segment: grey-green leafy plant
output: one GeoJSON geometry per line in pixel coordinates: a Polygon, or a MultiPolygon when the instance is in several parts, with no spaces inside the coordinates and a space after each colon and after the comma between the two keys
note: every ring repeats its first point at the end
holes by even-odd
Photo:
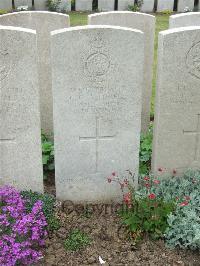
{"type": "Polygon", "coordinates": [[[75,229],[71,231],[68,238],[65,240],[64,245],[66,249],[66,250],[75,251],[79,250],[80,249],[85,247],[91,243],[91,240],[86,233],[83,232],[78,229],[75,229]]]}
{"type": "Polygon", "coordinates": [[[147,133],[148,134],[141,134],[140,143],[139,163],[139,171],[140,175],[148,175],[150,171],[151,164],[152,146],[153,133],[152,132],[152,127],[151,125],[147,133]]]}
{"type": "Polygon", "coordinates": [[[54,11],[55,12],[59,11],[59,5],[60,7],[61,0],[47,0],[46,3],[46,5],[49,11],[54,11]]]}
{"type": "MultiPolygon", "coordinates": [[[[194,250],[195,249],[200,249],[200,171],[196,171],[189,170],[185,174],[178,176],[170,176],[160,181],[159,186],[153,185],[148,189],[149,193],[155,193],[157,197],[162,199],[167,202],[172,200],[176,200],[176,207],[174,211],[170,213],[167,220],[168,224],[165,234],[166,245],[171,248],[186,248],[194,250]]],[[[146,188],[141,187],[137,192],[137,197],[144,197],[146,194],[146,188]]]]}

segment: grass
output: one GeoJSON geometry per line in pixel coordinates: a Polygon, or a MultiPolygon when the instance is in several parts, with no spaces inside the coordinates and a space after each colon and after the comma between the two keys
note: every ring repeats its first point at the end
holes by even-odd
{"type": "MultiPolygon", "coordinates": [[[[153,72],[152,91],[151,111],[151,116],[153,116],[154,104],[155,95],[156,85],[156,76],[157,62],[157,58],[158,40],[158,33],[161,31],[168,29],[169,15],[167,14],[156,14],[156,31],[155,38],[154,57],[153,72]]],[[[87,25],[87,17],[89,13],[83,12],[70,12],[69,14],[70,16],[71,26],[76,26],[87,25]]]]}

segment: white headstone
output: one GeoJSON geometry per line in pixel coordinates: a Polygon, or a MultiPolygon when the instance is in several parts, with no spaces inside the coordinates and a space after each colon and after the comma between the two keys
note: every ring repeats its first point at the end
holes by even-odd
{"type": "Polygon", "coordinates": [[[200,12],[188,12],[190,13],[185,13],[181,14],[173,15],[169,17],[169,28],[185,27],[190,26],[200,26],[200,12]]]}
{"type": "Polygon", "coordinates": [[[10,11],[8,10],[12,10],[12,0],[3,0],[5,1],[1,0],[0,3],[0,9],[10,11]]]}
{"type": "Polygon", "coordinates": [[[30,190],[43,192],[42,156],[41,147],[40,116],[39,111],[39,97],[38,88],[36,38],[36,32],[31,30],[27,30],[19,28],[0,26],[0,98],[1,102],[0,109],[0,185],[13,185],[22,190],[30,190]]]}
{"type": "Polygon", "coordinates": [[[109,12],[93,14],[88,16],[88,23],[92,25],[110,25],[128,27],[135,29],[141,30],[144,34],[145,42],[145,52],[144,50],[145,58],[144,71],[143,75],[144,79],[144,85],[142,99],[142,124],[141,126],[142,132],[147,132],[149,127],[150,113],[151,104],[152,84],[153,59],[154,53],[154,42],[155,22],[155,18],[154,16],[142,13],[132,12],[126,11],[128,12],[118,12],[109,12]]]}
{"type": "Polygon", "coordinates": [[[128,10],[129,5],[130,6],[134,6],[134,2],[136,1],[133,0],[118,0],[118,10],[120,11],[124,11],[128,10]]]}
{"type": "Polygon", "coordinates": [[[178,5],[177,10],[178,12],[193,11],[194,7],[194,0],[178,0],[178,5]]]}
{"type": "Polygon", "coordinates": [[[200,67],[200,27],[186,27],[173,29],[161,32],[159,36],[158,66],[155,111],[154,134],[153,155],[152,168],[154,173],[159,173],[158,168],[165,168],[161,174],[172,173],[173,169],[177,169],[177,175],[190,168],[200,168],[200,104],[200,67]]]}
{"type": "Polygon", "coordinates": [[[34,0],[34,9],[36,10],[45,11],[43,10],[48,10],[48,8],[46,2],[48,1],[44,0],[34,0]]]}
{"type": "Polygon", "coordinates": [[[154,8],[154,0],[143,0],[143,3],[141,9],[142,12],[153,12],[154,8]]]}
{"type": "Polygon", "coordinates": [[[16,9],[20,6],[28,6],[28,8],[32,8],[32,0],[14,0],[15,7],[16,9]]]}
{"type": "Polygon", "coordinates": [[[75,10],[78,11],[92,11],[92,0],[75,0],[75,10]]]}
{"type": "Polygon", "coordinates": [[[55,135],[56,192],[58,198],[70,200],[77,202],[104,202],[120,200],[121,193],[118,184],[107,185],[107,178],[114,170],[121,176],[128,169],[136,175],[135,183],[137,183],[141,114],[141,97],[142,83],[143,61],[144,41],[142,32],[125,28],[110,26],[86,26],[52,32],[52,50],[54,115],[55,135]]]}
{"type": "Polygon", "coordinates": [[[41,124],[42,128],[46,133],[50,135],[53,131],[53,117],[52,94],[51,66],[50,55],[50,32],[56,29],[65,28],[69,26],[69,16],[63,14],[51,12],[42,12],[36,11],[30,12],[26,12],[22,11],[24,12],[19,12],[0,16],[0,25],[17,26],[31,29],[36,30],[37,34],[38,60],[39,82],[40,95],[41,115],[41,124]]]}
{"type": "Polygon", "coordinates": [[[158,0],[157,5],[157,12],[168,11],[173,11],[174,5],[174,0],[158,0]]]}
{"type": "Polygon", "coordinates": [[[112,11],[114,10],[115,0],[98,0],[98,10],[101,11],[112,11]]]}

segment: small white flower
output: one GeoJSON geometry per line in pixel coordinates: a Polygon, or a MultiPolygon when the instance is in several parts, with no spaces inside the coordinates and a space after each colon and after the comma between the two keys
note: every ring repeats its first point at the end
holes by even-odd
{"type": "Polygon", "coordinates": [[[105,264],[107,262],[105,261],[100,257],[102,256],[99,256],[99,260],[100,264],[105,264]]]}

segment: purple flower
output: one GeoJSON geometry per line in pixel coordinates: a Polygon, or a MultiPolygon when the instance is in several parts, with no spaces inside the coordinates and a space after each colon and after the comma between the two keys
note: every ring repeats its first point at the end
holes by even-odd
{"type": "Polygon", "coordinates": [[[47,224],[42,209],[42,201],[37,201],[34,205],[30,213],[27,213],[25,206],[26,202],[21,196],[19,192],[13,187],[6,186],[0,188],[0,227],[1,225],[0,234],[0,266],[13,266],[17,264],[22,265],[30,265],[36,262],[40,259],[42,255],[38,248],[44,245],[45,241],[44,240],[47,233],[46,228],[47,224]]]}

